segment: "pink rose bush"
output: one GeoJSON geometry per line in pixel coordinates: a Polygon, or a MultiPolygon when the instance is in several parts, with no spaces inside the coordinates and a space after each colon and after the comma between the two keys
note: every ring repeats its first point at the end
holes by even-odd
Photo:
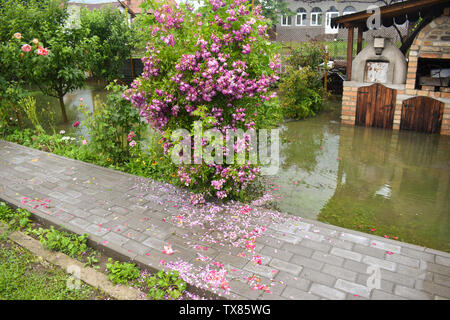
{"type": "MultiPolygon", "coordinates": [[[[123,96],[133,104],[152,127],[162,135],[161,141],[166,155],[170,155],[178,142],[171,141],[171,134],[178,129],[185,129],[194,134],[194,122],[201,121],[203,130],[212,129],[226,136],[227,132],[241,129],[246,132],[259,129],[263,122],[265,103],[275,97],[271,89],[278,80],[277,72],[280,65],[279,55],[275,54],[276,46],[268,40],[268,21],[260,14],[262,9],[258,6],[251,12],[251,2],[242,0],[208,0],[197,12],[187,4],[146,4],[154,15],[146,17],[149,24],[145,26],[148,40],[145,57],[142,59],[144,70],[140,77],[135,79],[123,96]]],[[[177,165],[176,173],[180,184],[203,194],[222,198],[235,198],[255,180],[261,171],[257,165],[248,163],[234,164],[196,163],[177,165]]],[[[250,139],[245,139],[233,148],[242,151],[249,151],[250,139]]],[[[203,136],[201,143],[205,146],[207,139],[203,136]]]]}

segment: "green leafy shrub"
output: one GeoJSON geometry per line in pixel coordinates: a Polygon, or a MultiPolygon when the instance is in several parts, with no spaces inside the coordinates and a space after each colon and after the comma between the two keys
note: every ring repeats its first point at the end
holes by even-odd
{"type": "Polygon", "coordinates": [[[49,229],[43,229],[41,228],[35,232],[39,237],[40,241],[44,247],[50,250],[57,251],[64,253],[72,257],[78,257],[87,252],[88,248],[86,243],[89,235],[88,234],[78,235],[56,230],[52,225],[49,229]]]}
{"type": "Polygon", "coordinates": [[[31,225],[31,218],[30,220],[31,213],[24,209],[19,208],[14,210],[7,205],[3,202],[0,202],[0,221],[8,224],[8,230],[15,230],[28,229],[31,225]]]}
{"type": "Polygon", "coordinates": [[[324,46],[316,42],[312,41],[308,41],[306,42],[302,42],[299,46],[292,49],[289,56],[286,60],[287,64],[295,69],[308,66],[314,70],[318,70],[323,62],[324,64],[325,50],[324,46]]]}
{"type": "Polygon", "coordinates": [[[108,277],[110,281],[111,281],[115,284],[126,284],[137,279],[140,275],[140,270],[136,265],[132,263],[115,261],[113,262],[111,258],[109,258],[106,267],[109,273],[108,277]]]}
{"type": "Polygon", "coordinates": [[[283,113],[286,118],[301,119],[316,115],[320,110],[322,108],[324,91],[322,87],[321,79],[320,75],[309,67],[303,67],[302,69],[296,70],[292,68],[288,68],[287,76],[285,76],[279,87],[279,91],[283,113]]]}
{"type": "Polygon", "coordinates": [[[170,271],[167,273],[162,270],[161,269],[158,273],[146,279],[147,285],[149,289],[148,297],[158,300],[162,300],[167,295],[174,299],[178,299],[186,289],[186,282],[179,277],[179,273],[176,271],[170,271]]]}
{"type": "Polygon", "coordinates": [[[81,28],[88,30],[89,37],[95,38],[97,44],[87,57],[90,70],[95,77],[111,81],[119,77],[121,68],[126,60],[130,58],[130,55],[133,48],[132,42],[134,33],[130,29],[127,24],[126,15],[115,8],[111,7],[103,7],[105,8],[91,10],[87,8],[82,8],[80,17],[81,23],[81,28]]]}
{"type": "Polygon", "coordinates": [[[126,87],[112,83],[106,88],[112,92],[107,96],[107,101],[98,108],[92,112],[82,105],[81,109],[85,115],[85,119],[81,123],[88,129],[89,141],[89,147],[92,152],[99,155],[105,159],[109,158],[111,163],[122,163],[128,160],[130,156],[130,133],[132,133],[133,141],[140,141],[143,131],[146,126],[139,115],[139,110],[133,107],[130,102],[122,98],[121,94],[126,87]]]}

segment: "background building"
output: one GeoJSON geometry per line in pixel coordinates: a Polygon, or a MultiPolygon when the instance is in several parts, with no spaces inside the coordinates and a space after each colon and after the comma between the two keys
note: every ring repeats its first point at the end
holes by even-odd
{"type": "MultiPolygon", "coordinates": [[[[401,2],[397,0],[392,1],[388,0],[383,1],[377,0],[359,0],[355,1],[331,0],[282,0],[288,3],[288,7],[295,13],[291,16],[281,16],[279,22],[276,26],[276,40],[282,42],[300,42],[310,40],[316,40],[320,41],[338,39],[346,39],[347,35],[346,31],[343,29],[332,28],[330,24],[332,18],[361,11],[366,11],[372,4],[380,7],[384,6],[388,3],[401,2]]],[[[394,42],[400,40],[398,32],[393,26],[387,30],[383,26],[382,29],[369,31],[365,38],[368,39],[381,33],[385,36],[387,31],[394,42]]],[[[407,33],[408,25],[406,23],[397,27],[403,36],[407,33]]]]}

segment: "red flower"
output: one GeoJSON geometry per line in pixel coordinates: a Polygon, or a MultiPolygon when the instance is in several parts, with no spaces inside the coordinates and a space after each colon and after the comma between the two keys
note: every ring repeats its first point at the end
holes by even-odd
{"type": "Polygon", "coordinates": [[[80,121],[76,121],[73,123],[73,127],[75,127],[75,128],[79,126],[80,125],[80,121]]]}
{"type": "Polygon", "coordinates": [[[41,46],[39,46],[37,50],[37,54],[40,55],[45,56],[46,54],[47,56],[49,52],[48,49],[44,48],[41,46]]]}

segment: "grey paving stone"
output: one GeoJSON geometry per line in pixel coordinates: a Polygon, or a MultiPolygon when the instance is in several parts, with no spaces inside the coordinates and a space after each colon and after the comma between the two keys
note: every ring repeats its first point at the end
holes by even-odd
{"type": "Polygon", "coordinates": [[[97,225],[101,224],[105,224],[109,222],[110,220],[103,217],[98,216],[94,215],[91,215],[87,217],[86,220],[92,223],[97,225]]]}
{"type": "Polygon", "coordinates": [[[371,290],[366,286],[345,280],[341,279],[337,279],[335,286],[338,289],[351,294],[354,294],[368,298],[370,297],[370,292],[371,290]]]}
{"type": "Polygon", "coordinates": [[[344,258],[333,255],[332,254],[324,253],[320,251],[315,251],[312,256],[312,259],[314,259],[325,263],[334,265],[339,266],[343,265],[344,259],[344,258]]]}
{"type": "Polygon", "coordinates": [[[436,283],[427,281],[419,280],[420,281],[416,281],[415,289],[428,293],[432,295],[436,295],[450,299],[450,289],[448,286],[444,286],[436,283]]]}
{"type": "Polygon", "coordinates": [[[262,291],[260,290],[252,290],[250,286],[246,283],[244,283],[240,281],[233,280],[229,282],[229,286],[230,286],[232,292],[244,297],[252,300],[256,300],[262,293],[262,291]]]}
{"type": "Polygon", "coordinates": [[[402,253],[401,252],[401,247],[398,245],[396,245],[378,240],[370,240],[370,245],[371,247],[383,250],[392,252],[398,254],[402,253]]]}
{"type": "Polygon", "coordinates": [[[418,278],[417,277],[413,277],[396,272],[392,272],[384,269],[380,269],[381,277],[382,279],[393,282],[394,283],[413,288],[415,283],[418,278]]]}
{"type": "Polygon", "coordinates": [[[301,241],[302,237],[287,233],[275,232],[273,232],[272,237],[276,239],[281,241],[290,243],[295,244],[299,243],[301,241]]]}
{"type": "Polygon", "coordinates": [[[300,237],[300,238],[307,239],[319,242],[323,241],[325,238],[325,236],[317,233],[300,230],[299,229],[296,233],[296,235],[300,237]]]}
{"type": "MultiPolygon", "coordinates": [[[[427,280],[431,281],[433,278],[433,273],[429,271],[426,270],[426,266],[425,264],[423,269],[418,268],[414,268],[406,266],[407,265],[398,264],[397,271],[398,274],[402,275],[402,274],[407,276],[411,278],[418,279],[427,280]]],[[[435,277],[438,274],[434,274],[435,277]]]]}
{"type": "Polygon", "coordinates": [[[343,258],[353,260],[359,262],[362,260],[362,255],[359,253],[352,251],[333,247],[330,252],[330,254],[343,258]]]}
{"type": "MultiPolygon", "coordinates": [[[[438,256],[441,256],[446,258],[450,258],[450,253],[433,249],[431,248],[425,248],[425,252],[434,254],[438,256]]],[[[403,245],[409,245],[411,244],[405,243],[403,245]]]]}
{"type": "Polygon", "coordinates": [[[325,273],[333,276],[338,278],[350,281],[355,281],[357,277],[357,273],[353,271],[340,267],[332,265],[326,264],[325,264],[321,271],[325,273]]]}
{"type": "Polygon", "coordinates": [[[332,246],[333,247],[335,247],[347,250],[353,250],[353,247],[356,245],[353,243],[348,241],[332,238],[334,239],[325,240],[324,242],[332,246]]]}
{"type": "Polygon", "coordinates": [[[288,284],[291,286],[303,291],[308,291],[309,287],[310,287],[311,281],[303,278],[298,277],[286,272],[282,271],[280,271],[276,276],[274,280],[277,282],[281,282],[280,281],[284,284],[288,284]]]}
{"type": "Polygon", "coordinates": [[[259,244],[268,245],[272,247],[279,248],[285,244],[285,243],[281,241],[278,239],[274,238],[271,236],[265,236],[264,233],[261,237],[257,238],[257,239],[256,243],[259,244]]]}
{"type": "Polygon", "coordinates": [[[445,266],[440,264],[436,264],[428,262],[427,261],[426,267],[426,271],[429,271],[447,276],[450,275],[450,267],[445,266]]]}
{"type": "Polygon", "coordinates": [[[124,244],[123,243],[123,248],[131,251],[136,253],[140,255],[144,255],[150,251],[150,248],[147,246],[141,243],[131,239],[124,244]]]}
{"type": "Polygon", "coordinates": [[[115,232],[109,232],[102,238],[108,242],[111,242],[120,246],[123,246],[127,241],[128,243],[129,239],[115,232]]]}
{"type": "Polygon", "coordinates": [[[91,223],[89,221],[79,218],[75,218],[68,222],[80,228],[81,229],[86,230],[86,229],[91,223]]]}
{"type": "Polygon", "coordinates": [[[168,245],[168,242],[152,237],[149,237],[148,239],[142,242],[142,244],[148,246],[152,248],[160,251],[164,249],[165,248],[163,247],[168,245]]]}
{"type": "Polygon", "coordinates": [[[394,294],[403,297],[414,300],[428,300],[433,299],[431,295],[424,292],[399,285],[396,285],[394,289],[394,294]]]}
{"type": "Polygon", "coordinates": [[[374,300],[406,300],[406,298],[400,297],[400,296],[389,293],[386,292],[381,290],[375,289],[373,289],[371,298],[374,300]]]}
{"type": "Polygon", "coordinates": [[[125,208],[118,206],[114,206],[110,208],[112,212],[117,213],[123,215],[125,215],[129,213],[129,210],[125,208]]]}
{"type": "Polygon", "coordinates": [[[103,236],[110,231],[105,228],[99,227],[98,224],[90,224],[86,229],[87,233],[91,234],[92,235],[99,236],[103,236]]]}
{"type": "Polygon", "coordinates": [[[282,233],[287,233],[294,234],[297,229],[298,231],[298,227],[292,224],[293,223],[285,223],[282,224],[278,223],[273,223],[269,225],[269,228],[282,233]]]}
{"type": "Polygon", "coordinates": [[[306,268],[305,267],[301,273],[300,277],[310,281],[326,285],[332,287],[337,279],[333,276],[316,270],[306,268]]]}
{"type": "Polygon", "coordinates": [[[293,254],[293,253],[288,251],[288,250],[283,249],[279,249],[268,246],[264,246],[260,252],[262,254],[269,255],[281,260],[288,261],[292,258],[293,254]]]}
{"type": "Polygon", "coordinates": [[[394,271],[396,270],[397,264],[394,262],[389,261],[376,258],[368,256],[364,256],[362,262],[364,263],[382,268],[387,270],[394,271]]]}
{"type": "Polygon", "coordinates": [[[93,214],[101,217],[105,217],[110,215],[111,213],[111,212],[102,208],[94,208],[96,209],[92,209],[88,211],[93,214]]]}
{"type": "Polygon", "coordinates": [[[436,263],[439,264],[449,267],[450,267],[450,258],[445,257],[438,255],[436,255],[436,263]]]}
{"type": "Polygon", "coordinates": [[[296,276],[298,276],[302,270],[302,266],[298,266],[298,265],[286,262],[276,258],[274,258],[270,261],[269,266],[274,268],[278,270],[284,271],[292,274],[296,276]]]}
{"type": "Polygon", "coordinates": [[[443,285],[445,286],[450,287],[450,277],[444,276],[439,274],[435,274],[434,277],[433,281],[438,284],[443,285]]]}
{"type": "Polygon", "coordinates": [[[320,284],[316,283],[313,283],[310,290],[312,293],[330,300],[343,300],[346,298],[346,294],[343,292],[327,286],[320,284]]]}
{"type": "Polygon", "coordinates": [[[306,257],[311,257],[314,250],[310,248],[305,247],[301,245],[295,245],[288,243],[284,243],[282,247],[281,246],[281,250],[285,250],[291,253],[299,255],[306,257]]]}
{"type": "Polygon", "coordinates": [[[321,299],[317,296],[311,293],[305,292],[296,288],[291,286],[287,286],[284,290],[282,294],[282,296],[288,299],[293,300],[318,300],[321,299]]]}
{"type": "Polygon", "coordinates": [[[415,258],[411,258],[400,254],[395,254],[389,255],[387,254],[385,258],[388,261],[396,262],[396,263],[404,265],[415,268],[419,268],[420,264],[420,260],[415,258]]]}
{"type": "Polygon", "coordinates": [[[434,254],[422,251],[415,250],[407,247],[402,247],[402,254],[411,258],[415,258],[421,260],[423,260],[427,262],[435,262],[435,256],[434,254]]]}
{"type": "MultiPolygon", "coordinates": [[[[376,285],[373,280],[373,273],[370,273],[366,274],[358,274],[356,281],[356,283],[360,284],[367,287],[374,285],[376,285]],[[368,278],[371,277],[371,279],[368,278]]],[[[381,280],[379,284],[379,287],[375,287],[375,289],[379,289],[386,292],[391,293],[393,293],[394,286],[395,284],[381,277],[381,280]]]]}
{"type": "Polygon", "coordinates": [[[370,266],[364,263],[351,260],[346,260],[344,263],[344,264],[343,268],[359,273],[365,274],[368,273],[368,267],[370,266]]]}
{"type": "Polygon", "coordinates": [[[255,263],[251,261],[247,263],[247,264],[243,269],[252,273],[266,277],[270,279],[273,279],[278,271],[275,268],[267,266],[255,264],[255,263]]]}
{"type": "Polygon", "coordinates": [[[302,266],[317,270],[319,270],[323,267],[324,263],[320,261],[305,257],[297,255],[294,255],[290,261],[292,263],[299,266],[302,266]]]}
{"type": "Polygon", "coordinates": [[[339,237],[342,240],[350,241],[358,244],[365,245],[369,245],[369,238],[346,232],[342,232],[339,237]]]}
{"type": "Polygon", "coordinates": [[[303,239],[300,244],[301,246],[309,248],[315,250],[319,250],[324,252],[327,253],[330,251],[331,247],[332,246],[324,242],[319,242],[307,239],[303,239]]]}

